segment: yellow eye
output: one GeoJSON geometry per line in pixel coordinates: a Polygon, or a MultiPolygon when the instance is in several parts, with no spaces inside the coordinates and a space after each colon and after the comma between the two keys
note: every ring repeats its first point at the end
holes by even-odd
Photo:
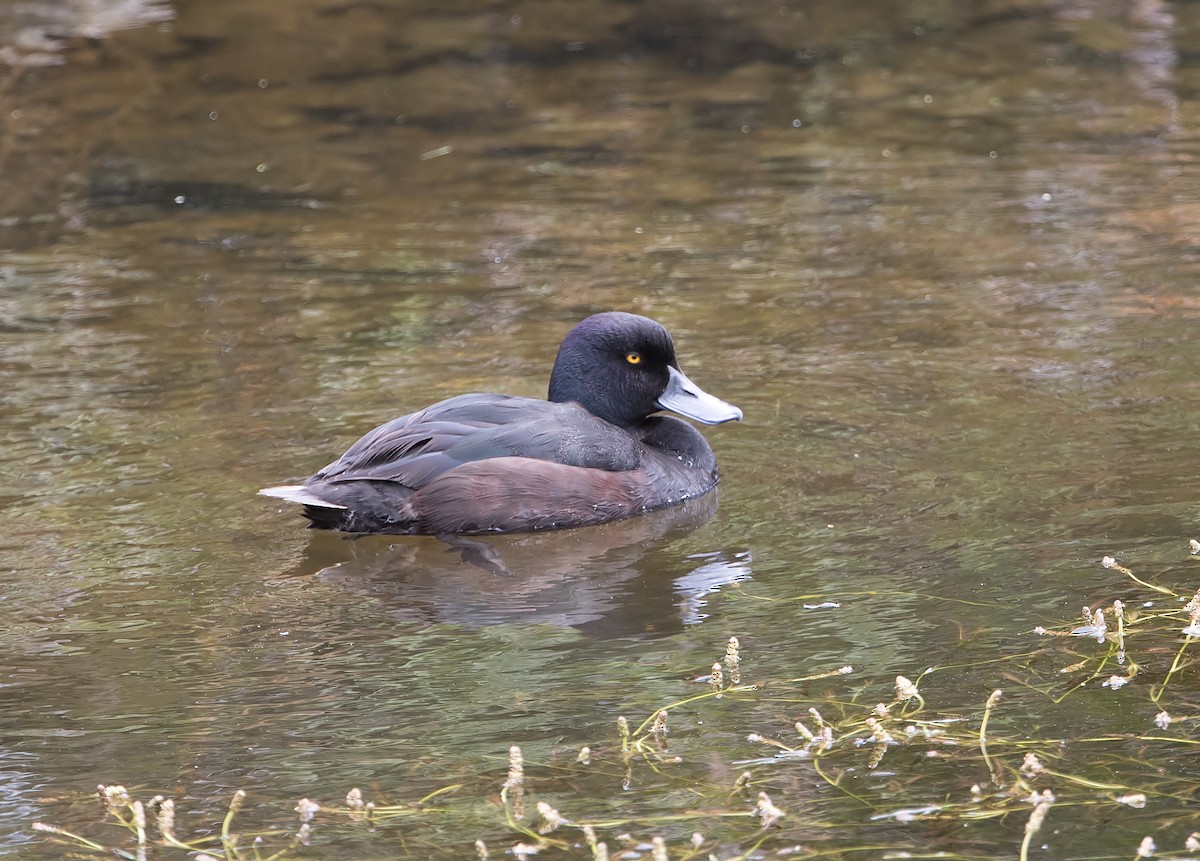
{"type": "Polygon", "coordinates": [[[632,365],[637,365],[642,362],[642,358],[641,354],[635,351],[631,351],[625,355],[626,361],[632,365]]]}

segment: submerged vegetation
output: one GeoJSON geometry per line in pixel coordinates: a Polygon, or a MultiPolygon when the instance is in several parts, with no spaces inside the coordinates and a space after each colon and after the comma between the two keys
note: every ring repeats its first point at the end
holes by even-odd
{"type": "MultiPolygon", "coordinates": [[[[509,748],[505,774],[484,767],[475,783],[452,783],[413,801],[370,800],[355,787],[338,804],[301,799],[289,823],[256,830],[245,822],[246,793],[236,792],[217,825],[185,835],[176,821],[176,800],[159,795],[140,802],[123,786],[99,787],[109,829],[96,836],[40,823],[32,827],[77,857],[180,858],[268,861],[291,857],[536,857],[592,859],[907,858],[1200,858],[1200,764],[1196,726],[1195,649],[1200,637],[1200,594],[1149,581],[1107,556],[1101,564],[1125,576],[1137,593],[1083,608],[1082,623],[1065,621],[1032,631],[1030,651],[955,667],[936,667],[881,683],[857,683],[849,666],[795,678],[757,679],[735,636],[705,674],[691,680],[696,693],[655,708],[637,723],[615,714],[613,736],[542,762],[529,762],[518,744],[509,748]],[[938,707],[933,681],[944,671],[1002,678],[974,704],[938,707]],[[1104,688],[1117,704],[1111,714],[1093,714],[1077,694],[1088,686],[1104,688]],[[1092,851],[1058,851],[1058,841],[1092,851]]],[[[1194,540],[1189,565],[1200,560],[1194,540]]]]}

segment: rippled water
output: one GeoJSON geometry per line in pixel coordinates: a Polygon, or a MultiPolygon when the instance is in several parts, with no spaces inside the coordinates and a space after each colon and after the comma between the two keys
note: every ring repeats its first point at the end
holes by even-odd
{"type": "MultiPolygon", "coordinates": [[[[357,784],[405,803],[455,781],[494,798],[514,742],[535,762],[570,760],[581,744],[615,743],[614,721],[686,697],[735,634],[755,679],[793,678],[851,663],[853,676],[805,687],[803,694],[874,703],[895,677],[941,666],[923,690],[943,710],[972,713],[997,686],[1009,693],[1001,728],[1069,738],[1152,731],[1154,713],[1195,714],[1190,666],[1157,703],[1139,679],[1117,692],[1093,685],[1060,707],[1014,682],[1032,667],[1070,664],[1030,631],[1076,618],[1080,605],[1157,599],[1099,561],[1106,553],[1190,595],[1197,573],[1186,554],[1196,526],[1198,253],[1197,8],[1194,4],[1085,2],[695,4],[210,2],[112,5],[122,23],[97,30],[32,3],[0,21],[8,66],[0,93],[0,367],[0,498],[4,503],[0,693],[0,854],[27,852],[33,820],[79,823],[95,812],[80,799],[99,781],[181,793],[181,806],[214,814],[237,787],[270,804],[307,794],[332,801],[357,784]],[[583,315],[612,307],[652,315],[670,328],[689,376],[745,411],[745,423],[705,430],[722,464],[720,502],[595,529],[495,540],[510,577],[479,570],[431,539],[343,539],[316,533],[253,491],[313,472],[374,424],[450,395],[478,389],[541,396],[559,339],[583,315]]],[[[956,829],[880,822],[802,770],[759,767],[777,802],[815,824],[795,841],[957,851],[971,857],[1016,857],[1025,816],[956,829]]],[[[678,743],[712,745],[725,762],[686,761],[682,774],[720,785],[760,753],[746,733],[784,734],[809,705],[800,698],[681,716],[678,743]]],[[[1064,813],[1050,845],[1058,857],[1129,856],[1145,832],[1180,852],[1192,815],[1165,801],[1104,820],[1064,813]]],[[[500,816],[489,833],[447,826],[417,839],[328,845],[329,857],[464,857],[476,836],[506,845],[500,816]]],[[[618,781],[592,777],[569,788],[619,815],[618,781]]],[[[691,803],[641,787],[625,801],[669,814],[691,803]]],[[[941,795],[961,794],[987,770],[931,778],[941,795]]],[[[1175,650],[1138,659],[1157,683],[1175,650]]]]}

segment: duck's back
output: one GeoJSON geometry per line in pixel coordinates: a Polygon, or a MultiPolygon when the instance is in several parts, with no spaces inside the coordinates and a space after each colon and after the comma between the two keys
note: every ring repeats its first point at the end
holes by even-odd
{"type": "Polygon", "coordinates": [[[637,468],[643,455],[641,444],[631,436],[574,404],[561,404],[530,398],[489,394],[470,394],[448,399],[416,413],[397,418],[369,432],[348,449],[344,455],[315,474],[312,478],[330,481],[379,480],[398,482],[415,491],[446,471],[466,463],[504,457],[519,457],[618,472],[637,468]]]}

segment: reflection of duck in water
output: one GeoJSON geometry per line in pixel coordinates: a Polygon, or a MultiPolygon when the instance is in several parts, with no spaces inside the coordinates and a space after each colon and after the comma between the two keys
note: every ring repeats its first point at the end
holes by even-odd
{"type": "Polygon", "coordinates": [[[579,530],[487,536],[471,542],[489,548],[502,576],[486,576],[435,541],[421,540],[398,543],[373,540],[349,542],[312,541],[305,549],[306,557],[294,570],[303,577],[315,573],[316,579],[377,600],[399,622],[441,623],[478,627],[507,623],[544,624],[575,627],[590,636],[602,638],[670,633],[702,620],[703,597],[750,576],[750,557],[744,550],[699,551],[705,543],[685,537],[708,521],[718,508],[717,493],[641,517],[579,530]]]}
{"type": "Polygon", "coordinates": [[[339,459],[298,485],[267,488],[259,493],[302,504],[312,527],[357,533],[446,534],[531,531],[599,524],[678,504],[707,494],[717,485],[717,462],[705,438],[685,421],[651,414],[665,409],[710,424],[741,419],[741,410],[702,391],[679,370],[671,337],[659,323],[637,315],[610,311],[584,319],[565,337],[553,367],[548,400],[490,394],[464,394],[384,424],[360,439],[339,459]]]}

